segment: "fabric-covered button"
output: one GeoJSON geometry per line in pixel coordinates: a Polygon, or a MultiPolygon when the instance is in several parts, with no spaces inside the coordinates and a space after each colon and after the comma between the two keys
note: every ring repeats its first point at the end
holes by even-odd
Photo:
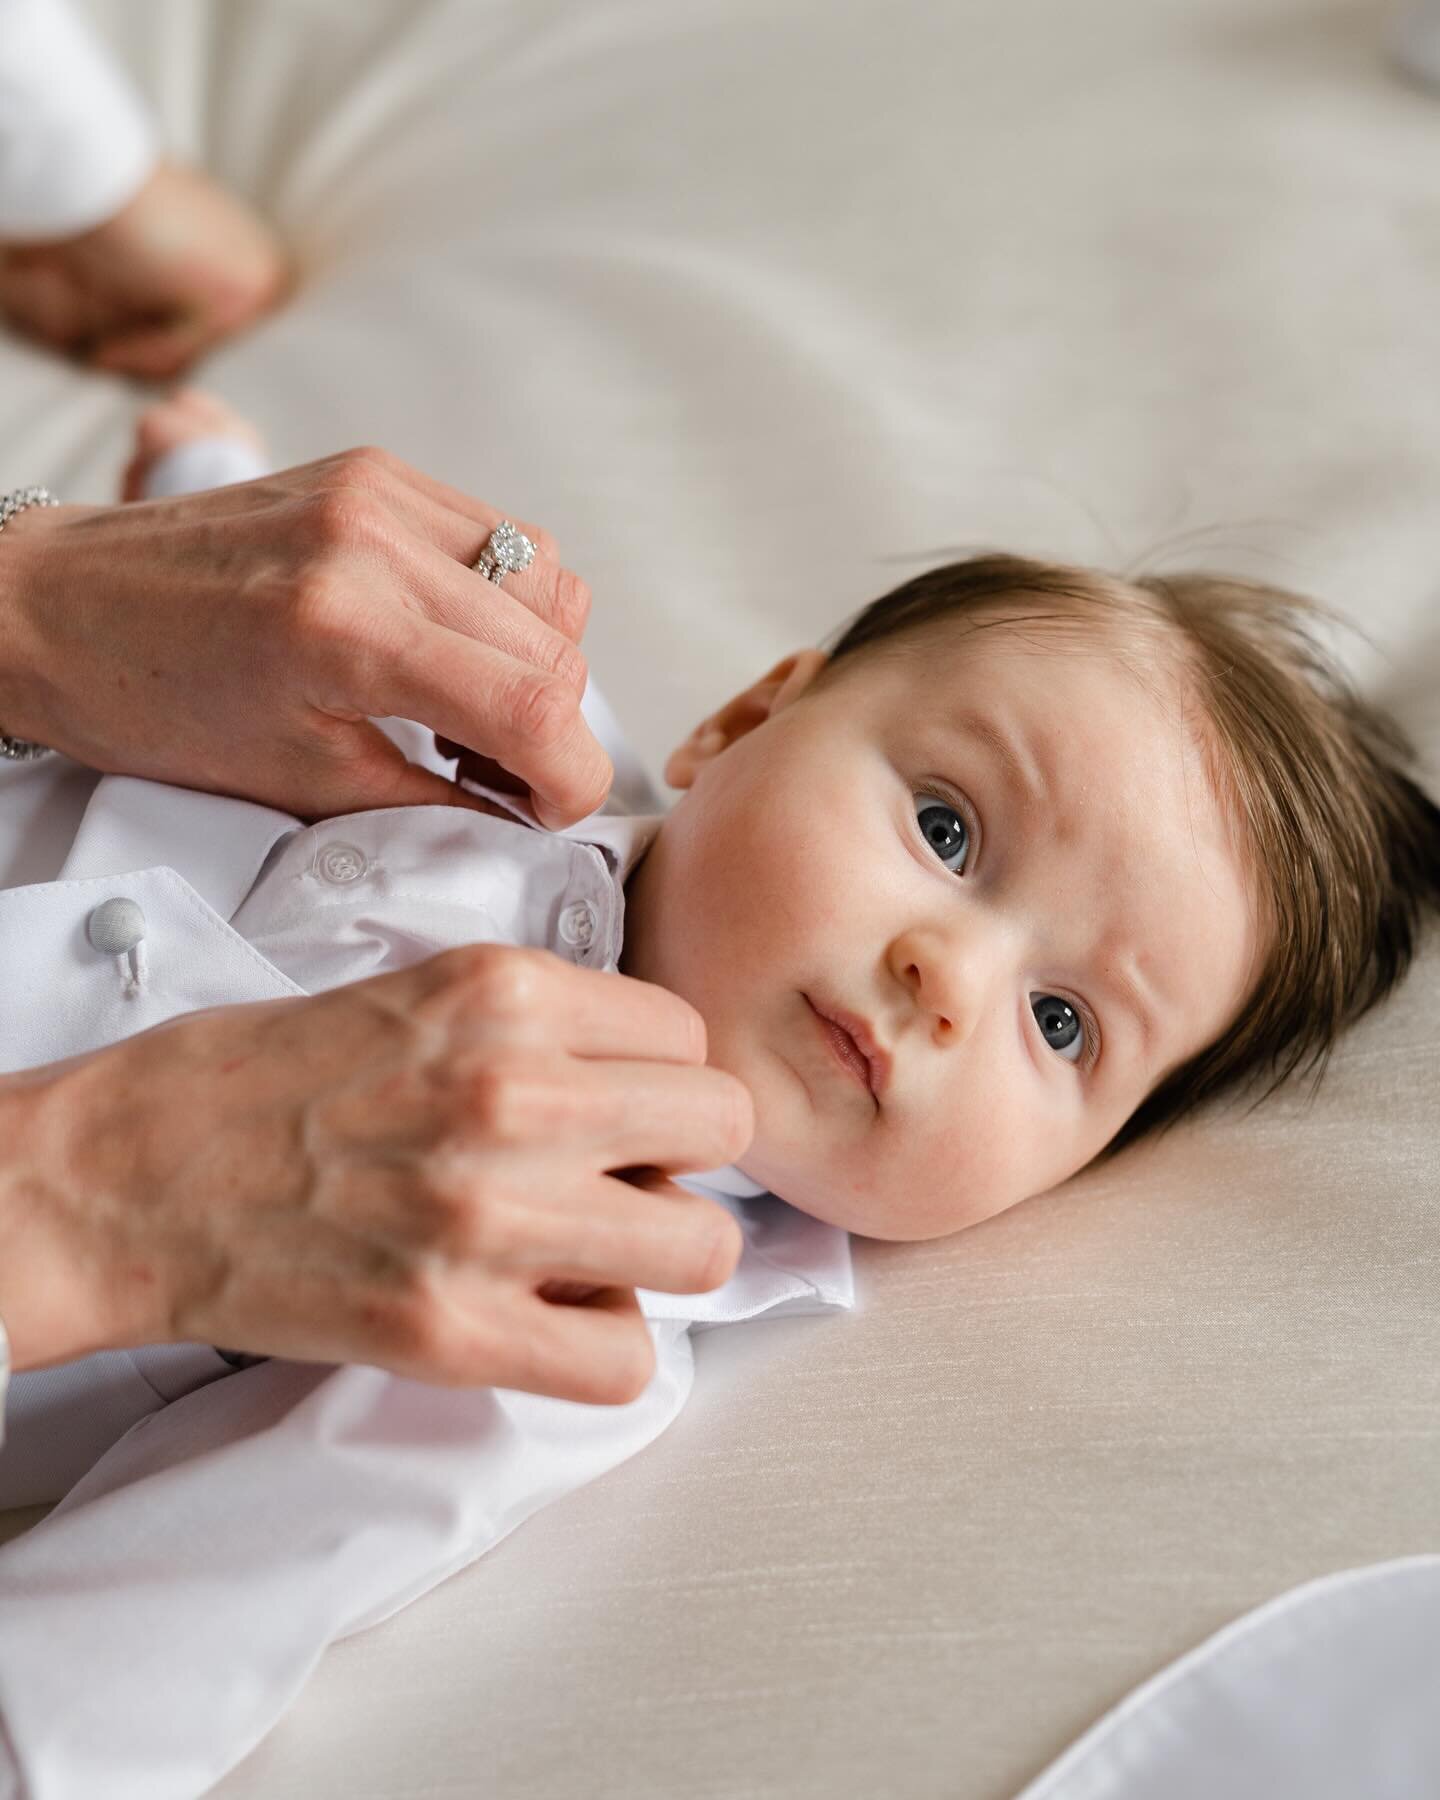
{"type": "Polygon", "coordinates": [[[355,846],[343,843],[335,843],[327,846],[320,853],[317,863],[318,872],[323,879],[333,884],[344,885],[359,880],[365,873],[368,866],[366,855],[355,846]]]}
{"type": "Polygon", "coordinates": [[[596,912],[589,903],[576,902],[563,909],[558,922],[559,935],[566,944],[582,950],[589,947],[593,939],[596,923],[596,912]]]}
{"type": "Polygon", "coordinates": [[[87,922],[87,935],[92,946],[103,954],[123,955],[134,949],[145,938],[146,922],[141,908],[133,899],[118,897],[104,902],[92,911],[87,922]]]}

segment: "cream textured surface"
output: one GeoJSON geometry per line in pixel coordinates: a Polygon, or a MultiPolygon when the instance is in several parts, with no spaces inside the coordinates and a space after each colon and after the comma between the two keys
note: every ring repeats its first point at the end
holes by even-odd
{"type": "MultiPolygon", "coordinates": [[[[1304,587],[1345,609],[1375,640],[1351,659],[1440,760],[1440,100],[1391,80],[1378,59],[1384,9],[1352,0],[1097,0],[1097,4],[825,0],[512,0],[506,5],[103,0],[96,15],[158,105],[171,141],[262,201],[301,249],[305,288],[285,313],[214,359],[201,378],[257,417],[284,463],[370,439],[553,530],[596,594],[588,646],[599,681],[652,766],[697,716],[777,657],[948,548],[982,543],[1124,565],[1155,549],[1304,587]]],[[[399,1618],[332,1651],[291,1716],[216,1792],[232,1800],[485,1793],[501,1800],[808,1800],[837,1795],[1005,1800],[1123,1694],[1244,1610],[1311,1576],[1436,1547],[1440,1532],[1440,943],[1404,991],[1337,1055],[1321,1096],[1191,1128],[956,1239],[924,1246],[857,1244],[862,1313],[707,1334],[691,1406],[648,1452],[553,1508],[399,1618]]],[[[107,497],[140,395],[0,343],[0,488],[44,480],[71,499],[107,497]]]]}

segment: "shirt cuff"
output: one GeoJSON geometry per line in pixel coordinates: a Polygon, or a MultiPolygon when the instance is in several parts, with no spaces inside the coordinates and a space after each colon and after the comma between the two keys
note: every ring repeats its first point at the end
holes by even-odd
{"type": "Polygon", "coordinates": [[[265,453],[236,438],[214,437],[193,439],[179,445],[159,457],[147,473],[143,485],[145,498],[173,497],[252,480],[271,472],[272,466],[265,453]]]}
{"type": "Polygon", "coordinates": [[[158,134],[139,92],[65,0],[0,0],[0,238],[23,241],[61,239],[86,231],[116,215],[143,186],[159,158],[158,134]]]}

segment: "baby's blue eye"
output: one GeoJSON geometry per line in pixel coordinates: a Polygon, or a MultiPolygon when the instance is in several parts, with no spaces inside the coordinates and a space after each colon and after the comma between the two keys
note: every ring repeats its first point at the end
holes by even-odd
{"type": "Polygon", "coordinates": [[[1085,1042],[1082,1023],[1076,1011],[1068,1002],[1053,994],[1037,994],[1031,996],[1031,1006],[1046,1043],[1068,1062],[1080,1062],[1085,1042]],[[1069,1054],[1073,1046],[1075,1055],[1069,1054]]]}
{"type": "MultiPolygon", "coordinates": [[[[918,790],[913,796],[919,828],[926,842],[943,864],[957,874],[962,873],[970,851],[970,831],[962,814],[955,807],[931,794],[918,790]]],[[[1054,994],[1038,993],[1030,996],[1031,1007],[1046,1044],[1067,1062],[1080,1063],[1086,1055],[1087,1033],[1081,1014],[1069,1002],[1054,994]]]]}
{"type": "Polygon", "coordinates": [[[927,843],[941,861],[957,873],[961,873],[969,851],[969,830],[962,816],[955,808],[932,794],[917,792],[914,796],[920,830],[927,843]]]}

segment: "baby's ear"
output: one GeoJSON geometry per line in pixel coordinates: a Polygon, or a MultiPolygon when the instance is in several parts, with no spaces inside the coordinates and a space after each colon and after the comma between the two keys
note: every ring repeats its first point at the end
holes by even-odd
{"type": "Polygon", "coordinates": [[[719,711],[702,721],[687,739],[671,753],[664,770],[664,780],[671,787],[688,790],[701,767],[797,698],[811,683],[829,661],[825,653],[817,649],[805,649],[788,655],[763,677],[726,703],[719,711]]]}

